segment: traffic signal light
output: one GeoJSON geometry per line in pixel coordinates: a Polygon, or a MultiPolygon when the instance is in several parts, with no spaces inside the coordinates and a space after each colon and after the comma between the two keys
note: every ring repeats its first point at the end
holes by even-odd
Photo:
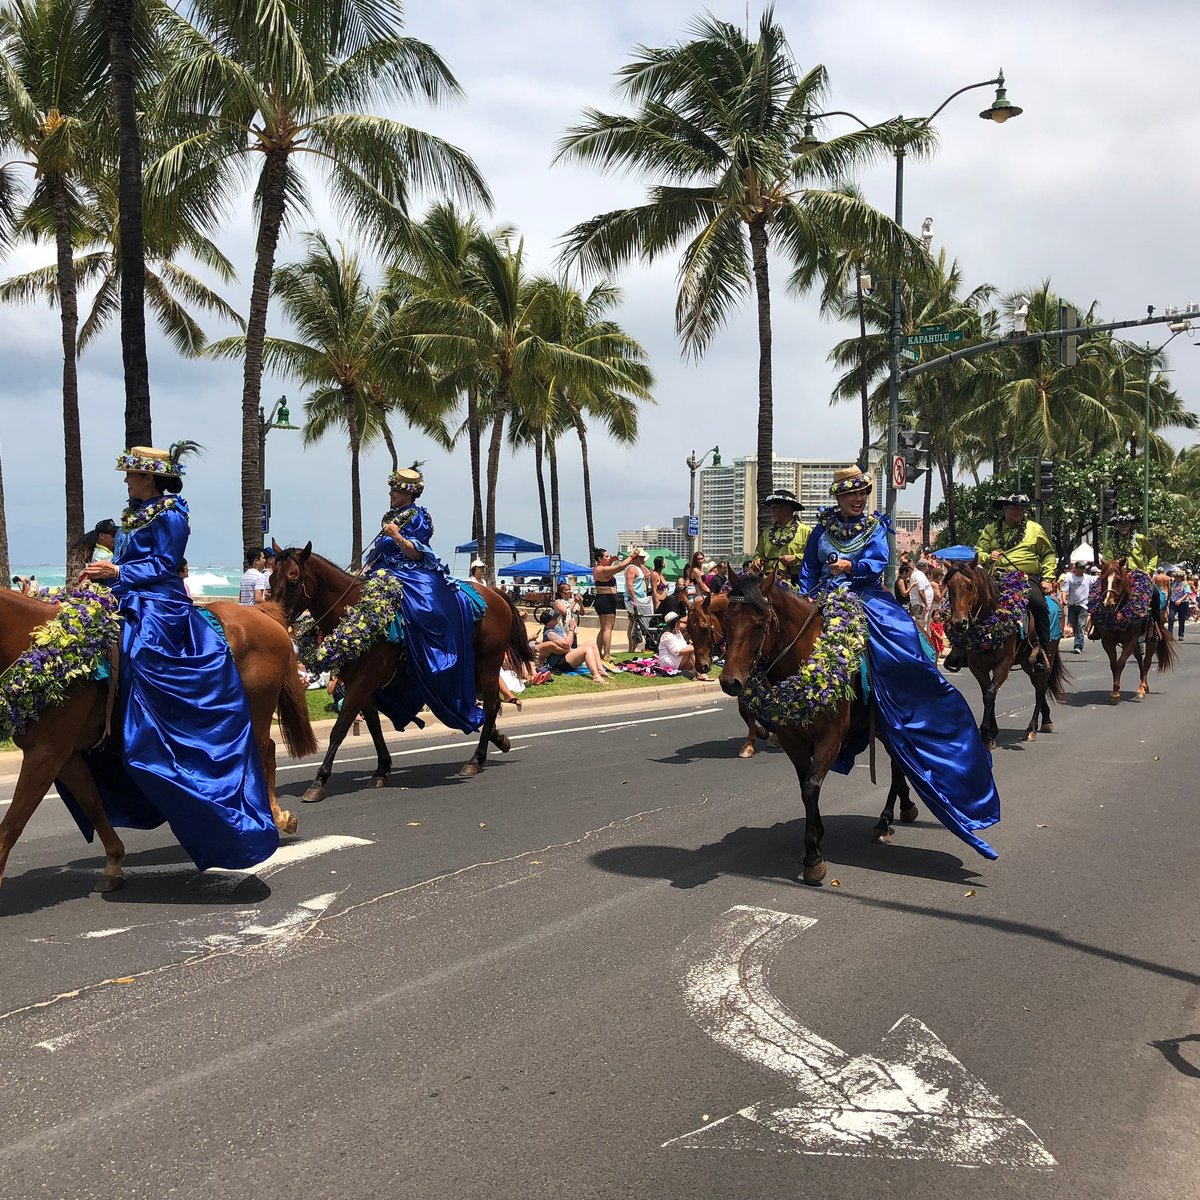
{"type": "Polygon", "coordinates": [[[1078,336],[1072,332],[1077,328],[1078,321],[1076,307],[1065,304],[1060,304],[1059,311],[1059,328],[1067,335],[1059,338],[1058,343],[1058,361],[1060,366],[1067,367],[1073,367],[1077,365],[1078,336]]]}
{"type": "Polygon", "coordinates": [[[1102,525],[1107,525],[1116,512],[1116,493],[1114,488],[1104,487],[1101,493],[1100,520],[1102,525]]]}
{"type": "Polygon", "coordinates": [[[1055,490],[1055,472],[1056,466],[1054,462],[1049,460],[1040,460],[1036,486],[1036,497],[1038,501],[1044,503],[1053,499],[1055,490]]]}
{"type": "Polygon", "coordinates": [[[913,430],[898,430],[898,451],[906,460],[908,478],[914,479],[930,468],[930,436],[927,431],[913,430]]]}

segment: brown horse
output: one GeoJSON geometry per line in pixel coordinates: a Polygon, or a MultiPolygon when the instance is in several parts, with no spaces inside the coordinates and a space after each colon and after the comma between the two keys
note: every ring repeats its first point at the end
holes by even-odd
{"type": "MultiPolygon", "coordinates": [[[[729,600],[729,593],[709,593],[691,603],[688,614],[688,637],[695,650],[695,668],[698,674],[707,674],[711,669],[714,649],[724,641],[724,634],[721,620],[727,609],[729,600]]],[[[747,727],[746,737],[736,756],[742,759],[752,758],[756,752],[756,739],[767,739],[768,734],[749,711],[743,701],[739,699],[738,710],[747,727]]]]}
{"type": "MultiPolygon", "coordinates": [[[[510,748],[509,739],[495,728],[500,705],[499,675],[506,653],[522,664],[534,662],[523,620],[512,600],[490,587],[477,585],[487,605],[483,619],[476,622],[474,651],[477,687],[483,703],[485,718],[476,752],[458,773],[463,777],[474,777],[485,767],[489,742],[506,754],[510,748]]],[[[361,577],[347,573],[313,552],[310,541],[304,548],[274,546],[276,556],[271,575],[271,592],[292,622],[307,610],[323,636],[332,632],[347,609],[362,597],[361,577]]],[[[403,646],[379,640],[355,661],[344,666],[339,673],[345,688],[345,699],[331,735],[327,752],[314,780],[301,799],[309,803],[322,801],[337,753],[355,716],[361,712],[377,751],[377,767],[372,786],[384,787],[392,766],[373,697],[376,690],[392,681],[404,665],[403,646]]]]}
{"type": "MultiPolygon", "coordinates": [[[[995,710],[997,695],[1016,663],[1029,678],[1035,690],[1034,707],[1023,740],[1036,741],[1040,716],[1042,733],[1054,733],[1047,695],[1061,705],[1067,702],[1066,686],[1070,677],[1060,656],[1057,642],[1045,648],[1050,664],[1049,670],[1034,671],[1027,637],[1023,642],[1015,630],[996,645],[984,644],[967,650],[967,662],[981,689],[984,711],[979,728],[980,736],[989,750],[997,747],[998,727],[995,710]]],[[[995,576],[976,562],[956,563],[948,568],[944,580],[947,596],[948,628],[966,638],[968,647],[973,647],[972,636],[996,611],[1002,597],[995,576]]]]}
{"type": "MultiPolygon", "coordinates": [[[[749,574],[740,578],[730,594],[725,615],[726,657],[720,680],[723,691],[740,698],[749,679],[760,672],[773,684],[795,674],[812,653],[824,625],[818,606],[794,592],[775,587],[773,572],[764,579],[749,574]]],[[[823,781],[851,731],[862,732],[869,726],[872,704],[842,699],[831,714],[819,716],[807,725],[777,724],[778,737],[799,778],[805,811],[803,882],[817,887],[824,879],[827,868],[821,846],[824,830],[819,809],[820,792],[823,781]]],[[[891,841],[895,801],[901,801],[901,821],[913,822],[919,814],[918,806],[912,802],[903,772],[892,760],[890,786],[884,810],[872,832],[872,841],[891,841]]]]}
{"type": "MultiPolygon", "coordinates": [[[[106,813],[82,752],[104,739],[108,713],[109,684],[87,681],[70,686],[61,705],[44,711],[15,741],[24,754],[13,800],[0,827],[0,883],[11,850],[55,778],[62,781],[72,792],[99,835],[106,853],[106,866],[92,888],[103,893],[122,887],[124,848],[106,813]]],[[[275,746],[271,736],[273,715],[278,707],[282,737],[289,753],[296,758],[315,753],[316,745],[296,658],[279,605],[242,606],[234,602],[219,602],[208,606],[222,624],[249,701],[253,733],[260,752],[273,816],[280,832],[295,833],[296,816],[278,807],[275,794],[275,746]]],[[[0,670],[5,670],[29,647],[32,633],[56,614],[58,606],[0,589],[0,670]]]]}
{"type": "Polygon", "coordinates": [[[1109,659],[1112,675],[1111,705],[1119,704],[1121,697],[1121,676],[1129,658],[1134,655],[1139,667],[1140,681],[1136,697],[1140,700],[1149,694],[1148,677],[1152,661],[1156,658],[1159,672],[1169,670],[1176,665],[1177,652],[1172,635],[1150,613],[1138,620],[1122,620],[1123,611],[1133,598],[1134,586],[1132,574],[1120,559],[1105,561],[1093,587],[1102,599],[1095,608],[1103,610],[1104,616],[1092,611],[1089,620],[1093,640],[1097,635],[1109,659]]]}

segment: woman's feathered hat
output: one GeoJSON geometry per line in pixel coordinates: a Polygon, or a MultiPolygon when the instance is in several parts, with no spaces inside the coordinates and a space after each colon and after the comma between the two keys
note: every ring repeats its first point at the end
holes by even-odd
{"type": "Polygon", "coordinates": [[[120,455],[116,461],[115,470],[122,472],[144,473],[168,478],[181,479],[186,472],[182,459],[184,455],[197,452],[200,448],[197,443],[190,441],[181,441],[173,444],[166,450],[143,446],[131,447],[120,455]]]}
{"type": "Polygon", "coordinates": [[[390,489],[404,489],[418,496],[424,489],[424,480],[419,468],[425,464],[416,460],[410,468],[400,468],[388,475],[388,484],[390,489]]]}
{"type": "Polygon", "coordinates": [[[830,488],[830,495],[834,497],[850,493],[872,491],[874,484],[872,477],[855,464],[835,471],[832,484],[830,488]]]}

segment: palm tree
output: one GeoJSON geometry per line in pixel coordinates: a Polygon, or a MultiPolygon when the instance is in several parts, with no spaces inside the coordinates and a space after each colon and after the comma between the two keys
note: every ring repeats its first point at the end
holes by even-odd
{"type": "MultiPolygon", "coordinates": [[[[761,18],[756,41],[732,24],[707,16],[694,23],[689,41],[659,49],[643,49],[619,72],[619,91],[639,109],[632,117],[586,110],[584,124],[570,129],[560,142],[555,159],[592,163],[602,170],[628,170],[651,178],[647,204],[601,214],[572,228],[565,237],[565,258],[591,270],[612,272],[635,258],[649,263],[683,243],[675,322],[685,353],[700,358],[736,303],[755,292],[759,341],[757,457],[760,526],[769,519],[764,500],[772,487],[773,429],[772,327],[768,252],[773,239],[796,267],[815,262],[834,238],[871,245],[878,259],[891,262],[920,254],[920,244],[854,195],[810,185],[840,183],[851,168],[888,152],[891,125],[853,132],[800,154],[806,114],[821,109],[828,79],[822,66],[800,75],[770,6],[761,18]]],[[[933,135],[906,129],[904,136],[918,153],[933,135]]]]}
{"type": "Polygon", "coordinates": [[[261,469],[259,458],[259,409],[268,306],[280,229],[307,205],[298,156],[323,168],[335,204],[356,229],[384,244],[403,223],[412,191],[423,188],[489,205],[488,188],[470,158],[452,145],[395,120],[370,114],[371,105],[421,96],[432,102],[459,95],[459,86],[434,48],[403,35],[399,6],[392,0],[325,0],[318,4],[289,0],[192,0],[191,22],[172,16],[175,56],[157,96],[162,112],[195,112],[194,130],[151,165],[147,179],[158,204],[184,194],[182,219],[211,223],[257,155],[260,159],[255,192],[259,220],[246,340],[242,402],[242,536],[247,547],[258,542],[261,469]],[[178,193],[182,183],[200,183],[201,188],[178,193]]]}
{"type": "Polygon", "coordinates": [[[5,502],[4,495],[2,456],[0,459],[0,586],[7,586],[11,576],[5,502]]]}
{"type": "MultiPolygon", "coordinates": [[[[361,564],[363,541],[360,465],[361,450],[387,434],[387,413],[400,405],[396,397],[430,396],[433,392],[429,370],[419,371],[411,357],[404,360],[407,378],[400,386],[386,307],[378,291],[370,285],[357,256],[339,244],[336,252],[320,232],[305,236],[305,259],[276,269],[272,288],[296,334],[292,339],[265,338],[264,359],[268,368],[292,374],[311,390],[305,399],[304,443],[311,446],[334,428],[347,433],[351,463],[351,561],[356,568],[361,564]]],[[[420,423],[424,431],[446,442],[446,430],[430,407],[411,403],[403,410],[411,423],[420,423]]],[[[245,336],[215,342],[208,351],[211,356],[238,357],[245,353],[245,336]]]]}
{"type": "MultiPolygon", "coordinates": [[[[147,229],[148,250],[144,256],[144,297],[158,320],[160,329],[182,355],[195,356],[203,350],[207,338],[190,308],[211,312],[245,329],[241,316],[198,276],[175,260],[180,254],[187,254],[226,283],[237,278],[233,265],[210,239],[184,227],[167,231],[147,229]]],[[[98,187],[95,202],[80,214],[74,269],[77,287],[94,289],[90,309],[80,325],[75,353],[80,354],[120,311],[123,289],[116,188],[104,182],[98,187]]],[[[59,302],[57,264],[48,264],[0,282],[0,303],[29,303],[41,299],[55,306],[59,302]]],[[[54,232],[40,229],[34,213],[20,231],[32,239],[54,232]]]]}
{"type": "Polygon", "coordinates": [[[14,0],[0,12],[0,149],[8,162],[0,176],[0,202],[5,212],[6,236],[14,225],[13,197],[18,169],[29,168],[34,181],[17,224],[52,229],[56,248],[56,267],[63,359],[62,374],[66,509],[66,563],[72,573],[83,565],[82,552],[75,547],[84,534],[83,478],[76,357],[78,311],[73,249],[102,145],[104,55],[96,46],[83,13],[74,0],[14,0]]]}

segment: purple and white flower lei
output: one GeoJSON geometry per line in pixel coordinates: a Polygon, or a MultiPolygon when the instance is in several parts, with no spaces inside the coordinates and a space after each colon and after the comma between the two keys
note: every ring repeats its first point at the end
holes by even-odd
{"type": "Polygon", "coordinates": [[[0,677],[0,733],[10,736],[22,734],[47,709],[63,703],[68,689],[75,683],[92,678],[101,661],[108,656],[110,646],[120,639],[121,619],[116,598],[109,589],[81,586],[57,598],[59,610],[51,619],[33,631],[30,645],[0,677]]]}
{"type": "Polygon", "coordinates": [[[1131,596],[1120,608],[1109,608],[1104,605],[1104,593],[1101,587],[1093,586],[1089,595],[1088,606],[1089,617],[1094,628],[1108,628],[1122,631],[1143,621],[1150,613],[1154,585],[1149,575],[1135,569],[1130,572],[1131,596]]]}
{"type": "MultiPolygon", "coordinates": [[[[999,647],[1013,634],[1019,631],[1024,621],[1027,605],[1028,580],[1021,571],[1009,571],[998,575],[996,583],[1001,596],[991,615],[972,623],[968,629],[960,632],[947,625],[950,642],[955,649],[979,653],[989,652],[999,647]]],[[[943,614],[949,615],[948,595],[943,604],[943,614]]]]}
{"type": "Polygon", "coordinates": [[[375,642],[383,640],[391,623],[399,613],[403,586],[398,577],[379,569],[365,580],[360,600],[347,608],[335,629],[321,641],[314,652],[311,629],[306,622],[294,632],[298,647],[298,659],[306,664],[335,672],[343,666],[360,658],[375,642]]]}
{"type": "Polygon", "coordinates": [[[747,707],[756,717],[780,724],[804,726],[820,716],[832,713],[842,701],[852,699],[868,632],[865,610],[858,596],[847,590],[832,590],[819,599],[823,627],[810,657],[795,674],[776,684],[770,683],[763,674],[755,674],[749,679],[743,694],[747,707]]]}

